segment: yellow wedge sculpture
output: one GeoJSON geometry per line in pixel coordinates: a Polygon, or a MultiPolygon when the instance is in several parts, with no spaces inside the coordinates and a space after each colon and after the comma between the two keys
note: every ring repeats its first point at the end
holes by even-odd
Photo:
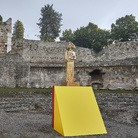
{"type": "Polygon", "coordinates": [[[107,133],[102,118],[101,114],[94,95],[93,91],[91,87],[87,87],[75,86],[76,87],[70,86],[53,86],[53,100],[52,127],[58,132],[64,136],[71,136],[86,135],[105,134],[107,133]]]}

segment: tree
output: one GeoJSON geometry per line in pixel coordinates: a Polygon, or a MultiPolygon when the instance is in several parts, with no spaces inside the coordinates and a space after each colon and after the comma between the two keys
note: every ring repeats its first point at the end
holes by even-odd
{"type": "Polygon", "coordinates": [[[40,30],[40,39],[46,41],[54,41],[57,36],[58,38],[60,31],[61,23],[62,17],[61,19],[62,14],[58,12],[56,12],[53,8],[53,4],[51,5],[48,4],[46,5],[43,7],[42,6],[41,12],[41,16],[43,16],[39,19],[39,23],[36,24],[39,26],[40,30]]]}
{"type": "Polygon", "coordinates": [[[67,30],[67,28],[64,32],[63,30],[62,37],[60,37],[60,40],[63,41],[69,42],[69,41],[73,42],[75,40],[75,36],[71,29],[67,30]]]}
{"type": "Polygon", "coordinates": [[[112,41],[110,39],[110,31],[100,29],[99,27],[98,29],[98,26],[92,23],[89,23],[86,27],[82,27],[79,29],[78,29],[74,32],[75,36],[75,40],[73,42],[74,44],[82,47],[91,48],[96,52],[98,52],[102,50],[104,46],[106,46],[112,43],[112,41]]]}
{"type": "Polygon", "coordinates": [[[111,35],[113,40],[117,40],[123,42],[123,41],[127,41],[137,39],[138,35],[138,23],[135,19],[135,16],[129,15],[124,16],[126,17],[122,17],[118,19],[117,18],[115,25],[114,22],[111,26],[111,35]]]}
{"type": "Polygon", "coordinates": [[[104,46],[107,46],[112,43],[112,40],[110,38],[110,34],[111,36],[110,31],[100,29],[99,27],[94,37],[94,41],[92,43],[91,41],[91,46],[95,52],[98,52],[102,50],[104,46]]]}
{"type": "Polygon", "coordinates": [[[0,23],[2,23],[3,19],[1,15],[0,16],[0,23]]]}
{"type": "Polygon", "coordinates": [[[18,20],[17,20],[14,25],[13,30],[13,38],[18,38],[23,39],[24,35],[24,27],[22,22],[18,20]]]}
{"type": "Polygon", "coordinates": [[[75,40],[73,42],[74,44],[79,46],[82,47],[91,48],[90,40],[88,35],[88,31],[87,31],[86,27],[80,27],[80,29],[78,29],[74,32],[75,38],[75,40]]]}

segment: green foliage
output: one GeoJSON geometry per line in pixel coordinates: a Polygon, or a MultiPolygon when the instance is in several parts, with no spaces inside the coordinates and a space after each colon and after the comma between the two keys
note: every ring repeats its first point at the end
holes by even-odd
{"type": "Polygon", "coordinates": [[[135,20],[135,16],[129,15],[124,16],[126,17],[122,17],[118,19],[117,18],[115,25],[114,22],[111,26],[111,31],[112,39],[115,40],[122,41],[120,42],[126,41],[133,40],[137,39],[138,35],[138,22],[136,21],[135,20]]]}
{"type": "Polygon", "coordinates": [[[4,22],[3,21],[3,19],[1,15],[0,16],[0,23],[4,22]]]}
{"type": "Polygon", "coordinates": [[[85,27],[80,27],[80,29],[78,29],[74,32],[75,38],[75,40],[73,42],[74,44],[79,46],[82,47],[91,48],[90,42],[87,30],[85,27]]]}
{"type": "Polygon", "coordinates": [[[110,38],[110,32],[106,30],[98,29],[96,33],[94,41],[91,43],[92,47],[96,53],[97,52],[98,52],[102,50],[104,46],[107,46],[112,43],[111,39],[110,38]]]}
{"type": "Polygon", "coordinates": [[[115,40],[122,41],[128,41],[137,40],[138,38],[138,22],[136,21],[135,20],[135,16],[129,15],[124,16],[126,17],[122,17],[117,20],[116,19],[116,24],[112,24],[111,27],[111,32],[107,30],[105,30],[98,28],[98,26],[92,23],[90,23],[85,27],[81,27],[76,30],[77,31],[72,32],[71,29],[63,31],[62,37],[60,37],[60,40],[63,41],[72,41],[74,44],[79,46],[82,47],[93,49],[96,53],[100,52],[103,48],[104,47],[109,45],[115,40]]]}
{"type": "Polygon", "coordinates": [[[13,38],[16,38],[23,39],[24,35],[24,27],[22,22],[18,20],[17,20],[14,25],[13,30],[13,38]]]}
{"type": "Polygon", "coordinates": [[[62,41],[71,42],[69,41],[73,42],[75,40],[75,36],[71,29],[67,30],[67,28],[64,32],[63,30],[62,37],[60,37],[60,40],[62,41]]]}
{"type": "Polygon", "coordinates": [[[97,54],[96,53],[95,57],[99,57],[103,55],[105,52],[101,52],[97,54]]]}
{"type": "Polygon", "coordinates": [[[84,27],[82,27],[79,29],[78,29],[74,32],[75,36],[75,40],[73,42],[74,44],[79,46],[88,48],[92,48],[96,53],[102,50],[104,46],[106,46],[112,43],[112,41],[110,39],[110,32],[106,30],[99,29],[98,26],[92,23],[89,23],[88,26],[84,27]]]}
{"type": "Polygon", "coordinates": [[[60,32],[61,23],[62,17],[61,19],[62,14],[58,12],[56,12],[53,8],[53,4],[51,5],[48,4],[46,5],[45,6],[41,8],[41,18],[39,19],[39,23],[36,24],[39,26],[40,30],[40,35],[41,33],[40,39],[46,41],[53,41],[57,38],[55,37],[58,37],[60,32]]]}

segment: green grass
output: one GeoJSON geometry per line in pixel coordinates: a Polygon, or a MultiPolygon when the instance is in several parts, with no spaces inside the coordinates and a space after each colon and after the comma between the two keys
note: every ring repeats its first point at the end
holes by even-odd
{"type": "Polygon", "coordinates": [[[95,57],[99,57],[103,55],[105,53],[103,52],[100,53],[95,55],[95,57]]]}
{"type": "MultiPolygon", "coordinates": [[[[34,88],[0,88],[0,92],[17,92],[22,91],[26,91],[30,92],[28,91],[41,92],[52,92],[52,89],[48,88],[50,89],[44,89],[38,88],[40,89],[34,88]]],[[[128,90],[130,91],[124,90],[94,90],[95,93],[138,93],[138,91],[132,90],[133,91],[128,90]]]]}
{"type": "Polygon", "coordinates": [[[76,46],[76,49],[79,49],[81,47],[76,46]]]}
{"type": "Polygon", "coordinates": [[[130,91],[132,90],[94,90],[95,93],[138,93],[138,91],[134,90],[130,91]]]}
{"type": "Polygon", "coordinates": [[[0,92],[14,92],[25,91],[29,91],[42,92],[50,92],[51,91],[52,93],[52,89],[44,89],[38,88],[40,89],[34,88],[0,88],[0,92]]]}

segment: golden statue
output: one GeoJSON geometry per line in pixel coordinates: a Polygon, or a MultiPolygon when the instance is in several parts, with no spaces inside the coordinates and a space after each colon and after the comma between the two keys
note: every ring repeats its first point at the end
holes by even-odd
{"type": "Polygon", "coordinates": [[[67,47],[67,50],[65,54],[65,59],[67,63],[66,68],[66,82],[62,83],[63,86],[80,86],[80,83],[76,82],[74,82],[74,60],[76,59],[76,55],[74,51],[72,50],[76,48],[74,44],[73,43],[69,43],[67,47]]]}

